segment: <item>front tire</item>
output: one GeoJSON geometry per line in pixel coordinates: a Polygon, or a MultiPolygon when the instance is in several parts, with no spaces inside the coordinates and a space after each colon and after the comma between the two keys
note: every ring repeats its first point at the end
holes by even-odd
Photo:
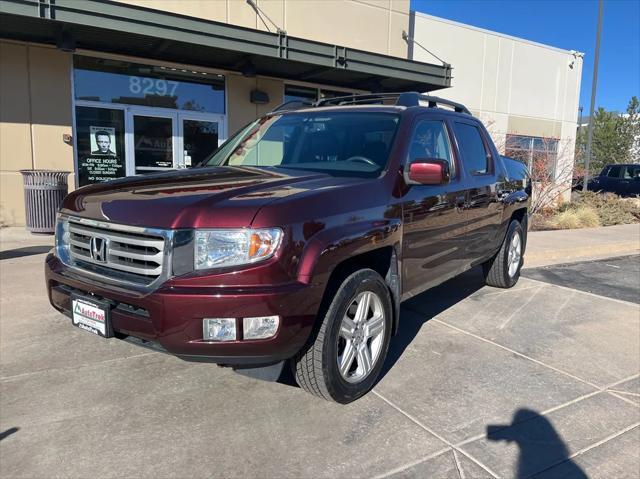
{"type": "Polygon", "coordinates": [[[499,251],[492,259],[483,264],[483,269],[486,285],[502,288],[511,288],[517,283],[523,263],[523,258],[525,242],[524,231],[520,223],[516,220],[512,220],[507,231],[507,233],[499,251]]]}
{"type": "Polygon", "coordinates": [[[342,282],[323,317],[320,327],[312,342],[294,359],[296,380],[300,386],[308,392],[325,399],[345,404],[354,401],[369,391],[373,386],[383,367],[389,345],[392,328],[392,303],[388,288],[380,275],[373,270],[364,269],[351,274],[342,282]]]}

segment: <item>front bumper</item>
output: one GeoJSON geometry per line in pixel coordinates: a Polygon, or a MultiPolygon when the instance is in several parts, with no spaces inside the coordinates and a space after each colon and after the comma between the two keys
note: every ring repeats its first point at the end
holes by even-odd
{"type": "Polygon", "coordinates": [[[320,286],[295,282],[284,285],[272,286],[235,287],[231,288],[202,286],[202,277],[194,287],[185,286],[184,281],[178,286],[172,285],[171,279],[153,292],[147,293],[132,291],[100,283],[86,277],[61,263],[52,253],[46,257],[45,274],[49,299],[54,308],[71,317],[71,304],[70,295],[74,293],[108,301],[111,306],[111,318],[114,331],[118,338],[134,340],[133,342],[175,355],[187,360],[211,362],[228,365],[261,365],[270,364],[293,357],[304,345],[310,335],[323,292],[320,286]],[[258,340],[242,340],[223,342],[202,341],[202,319],[214,317],[242,317],[280,315],[280,327],[273,338],[258,340]]]}

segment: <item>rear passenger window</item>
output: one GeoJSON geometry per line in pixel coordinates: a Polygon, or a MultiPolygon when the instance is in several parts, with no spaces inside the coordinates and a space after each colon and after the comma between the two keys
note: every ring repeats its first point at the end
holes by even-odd
{"type": "Polygon", "coordinates": [[[408,164],[420,159],[437,159],[446,160],[449,164],[451,178],[455,177],[455,165],[452,160],[449,139],[444,122],[436,120],[421,120],[416,125],[411,140],[408,158],[408,164]]]}
{"type": "Polygon", "coordinates": [[[463,123],[454,122],[454,128],[460,150],[461,150],[462,160],[466,171],[473,175],[479,175],[489,173],[489,161],[487,152],[479,130],[476,126],[463,123]]]}
{"type": "Polygon", "coordinates": [[[637,165],[633,166],[627,166],[625,170],[624,178],[628,179],[632,179],[640,177],[640,165],[637,165]]]}

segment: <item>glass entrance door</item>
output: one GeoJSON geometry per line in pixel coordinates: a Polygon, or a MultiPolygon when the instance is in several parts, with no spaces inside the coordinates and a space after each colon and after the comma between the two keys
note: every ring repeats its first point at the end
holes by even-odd
{"type": "Polygon", "coordinates": [[[186,168],[195,166],[210,156],[218,147],[222,142],[225,137],[223,117],[218,115],[201,115],[190,113],[181,113],[178,115],[179,131],[179,136],[178,141],[180,142],[179,155],[177,168],[186,168]]]}
{"type": "Polygon", "coordinates": [[[177,121],[176,114],[163,114],[147,112],[138,112],[134,110],[131,114],[132,130],[132,151],[134,174],[142,174],[156,171],[166,171],[176,167],[176,137],[177,121]]]}
{"type": "Polygon", "coordinates": [[[166,109],[139,107],[127,107],[126,123],[127,141],[127,173],[137,175],[195,166],[216,150],[226,137],[224,115],[211,114],[196,112],[179,112],[166,109]]]}

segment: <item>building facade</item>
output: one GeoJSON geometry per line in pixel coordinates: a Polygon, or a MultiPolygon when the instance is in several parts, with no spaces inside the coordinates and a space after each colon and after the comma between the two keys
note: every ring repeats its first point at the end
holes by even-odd
{"type": "Polygon", "coordinates": [[[25,219],[21,169],[48,169],[68,171],[70,189],[108,179],[194,165],[245,124],[288,100],[311,100],[355,92],[412,91],[429,92],[464,103],[487,124],[499,145],[536,149],[538,139],[574,142],[581,61],[578,56],[570,68],[568,52],[410,12],[409,0],[87,0],[0,0],[0,225],[24,225],[25,219]],[[417,47],[418,42],[445,60],[445,64],[417,47]]]}
{"type": "Polygon", "coordinates": [[[231,0],[133,1],[77,0],[0,0],[0,209],[0,225],[21,225],[25,222],[21,169],[49,169],[69,171],[70,188],[114,178],[194,165],[239,128],[283,102],[298,99],[308,100],[365,91],[423,90],[445,88],[450,84],[449,69],[428,63],[408,60],[401,31],[408,29],[409,1],[258,0],[251,2],[231,0]]]}
{"type": "Polygon", "coordinates": [[[411,58],[422,61],[443,61],[453,66],[451,87],[436,93],[440,96],[465,104],[487,127],[500,151],[505,154],[522,160],[535,170],[533,163],[538,157],[548,162],[550,178],[554,180],[565,199],[570,195],[577,127],[583,54],[553,47],[412,11],[409,35],[413,40],[409,54],[411,58]]]}

